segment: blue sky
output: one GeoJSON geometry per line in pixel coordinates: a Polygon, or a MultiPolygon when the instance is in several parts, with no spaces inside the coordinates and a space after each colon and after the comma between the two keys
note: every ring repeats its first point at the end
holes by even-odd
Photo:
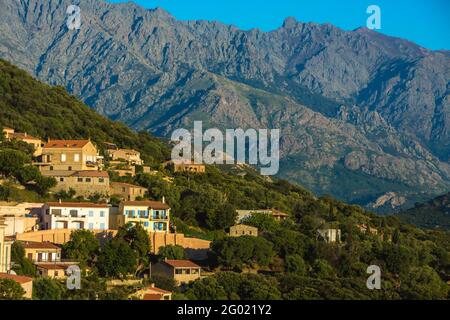
{"type": "MultiPolygon", "coordinates": [[[[258,28],[265,31],[273,30],[279,27],[287,16],[295,16],[299,21],[306,22],[331,23],[343,29],[350,30],[366,25],[367,16],[366,10],[369,5],[377,5],[381,8],[382,28],[380,32],[410,40],[430,49],[450,49],[450,0],[312,0],[133,0],[139,4],[148,8],[162,7],[180,20],[217,20],[228,24],[232,24],[242,29],[258,28]]],[[[120,0],[107,0],[111,2],[127,2],[120,0]]]]}

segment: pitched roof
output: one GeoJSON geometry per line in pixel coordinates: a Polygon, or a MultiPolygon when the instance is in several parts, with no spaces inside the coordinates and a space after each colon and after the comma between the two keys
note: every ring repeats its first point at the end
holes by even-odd
{"type": "Polygon", "coordinates": [[[67,264],[49,263],[45,264],[36,264],[36,267],[39,268],[50,270],[65,270],[67,269],[72,265],[68,264],[67,264]]]}
{"type": "Polygon", "coordinates": [[[88,171],[78,171],[74,172],[71,176],[78,177],[105,177],[103,178],[109,177],[108,173],[105,171],[93,171],[86,170],[88,171]]]}
{"type": "Polygon", "coordinates": [[[21,284],[33,281],[33,279],[29,277],[24,276],[20,276],[11,274],[4,273],[0,273],[0,279],[8,279],[13,280],[21,284]]]}
{"type": "Polygon", "coordinates": [[[201,268],[200,266],[189,260],[165,260],[164,262],[169,265],[175,268],[201,268]]]}
{"type": "Polygon", "coordinates": [[[49,242],[41,242],[23,241],[17,241],[20,242],[22,244],[25,249],[59,249],[61,248],[57,245],[53,243],[49,242]]]}
{"type": "Polygon", "coordinates": [[[110,206],[107,204],[102,204],[87,202],[48,202],[47,205],[51,207],[72,207],[99,208],[107,208],[110,206]]]}
{"type": "Polygon", "coordinates": [[[112,186],[116,185],[117,186],[121,186],[134,188],[138,188],[147,189],[144,187],[140,186],[127,183],[115,182],[111,182],[110,185],[112,186]]]}
{"type": "Polygon", "coordinates": [[[12,138],[21,139],[37,140],[41,140],[42,139],[26,134],[28,133],[13,133],[12,136],[12,138]]]}
{"type": "Polygon", "coordinates": [[[45,144],[44,148],[81,148],[83,147],[91,141],[89,140],[52,140],[45,144]]]}
{"type": "Polygon", "coordinates": [[[124,200],[123,205],[128,206],[144,206],[149,207],[153,209],[159,210],[170,209],[169,205],[166,204],[161,202],[155,201],[125,201],[124,200]]]}
{"type": "Polygon", "coordinates": [[[150,286],[145,289],[147,293],[148,292],[162,294],[169,294],[172,292],[164,290],[159,288],[150,286]]]}
{"type": "Polygon", "coordinates": [[[162,294],[144,294],[143,299],[144,300],[162,300],[163,296],[162,294]]]}

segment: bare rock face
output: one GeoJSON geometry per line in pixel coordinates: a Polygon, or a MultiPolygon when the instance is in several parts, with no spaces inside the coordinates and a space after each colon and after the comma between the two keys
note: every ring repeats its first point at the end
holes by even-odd
{"type": "Polygon", "coordinates": [[[158,135],[167,136],[175,129],[181,127],[190,128],[194,120],[204,120],[204,127],[235,128],[281,128],[281,176],[300,183],[320,194],[329,193],[344,200],[365,205],[390,192],[406,198],[405,204],[414,203],[415,197],[431,196],[450,190],[450,99],[449,95],[450,55],[448,51],[429,51],[405,40],[389,37],[363,28],[353,31],[345,31],[328,24],[301,23],[289,17],[280,28],[271,32],[245,31],[217,22],[198,21],[180,22],[162,9],[148,10],[133,4],[110,4],[100,0],[82,0],[81,5],[82,23],[80,31],[70,31],[66,26],[66,10],[71,0],[15,0],[0,2],[0,57],[28,70],[38,78],[52,85],[63,85],[93,108],[113,119],[121,120],[137,130],[148,130],[158,135]]]}

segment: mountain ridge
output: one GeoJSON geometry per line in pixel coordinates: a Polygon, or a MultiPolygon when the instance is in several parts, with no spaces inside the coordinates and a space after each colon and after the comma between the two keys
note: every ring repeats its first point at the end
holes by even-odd
{"type": "Polygon", "coordinates": [[[179,126],[190,127],[194,119],[203,119],[209,126],[254,128],[260,126],[280,126],[283,130],[281,175],[302,184],[320,194],[330,193],[344,200],[365,205],[390,192],[396,192],[407,198],[406,205],[450,190],[450,107],[448,89],[450,66],[448,53],[428,50],[405,40],[386,36],[370,30],[345,31],[329,24],[303,23],[287,18],[280,28],[266,33],[255,29],[244,31],[219,22],[197,21],[178,21],[163,9],[147,10],[136,5],[116,4],[88,0],[82,3],[83,24],[79,31],[72,32],[65,28],[65,8],[69,1],[21,0],[15,3],[0,4],[4,32],[0,37],[0,56],[22,66],[46,83],[63,85],[96,110],[113,119],[121,120],[136,129],[149,131],[165,136],[179,126]]]}

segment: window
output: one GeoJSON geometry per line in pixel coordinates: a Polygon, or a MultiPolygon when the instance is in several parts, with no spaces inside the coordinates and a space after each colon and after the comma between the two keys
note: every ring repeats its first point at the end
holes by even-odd
{"type": "Polygon", "coordinates": [[[78,215],[78,211],[76,210],[70,210],[70,216],[73,217],[77,217],[78,215]]]}
{"type": "Polygon", "coordinates": [[[68,171],[72,171],[72,167],[70,165],[68,168],[68,171]]]}
{"type": "Polygon", "coordinates": [[[94,224],[93,223],[89,223],[88,228],[91,230],[95,229],[94,228],[94,224]]]}
{"type": "Polygon", "coordinates": [[[104,181],[104,178],[99,178],[99,183],[104,183],[105,179],[104,181]]]}
{"type": "Polygon", "coordinates": [[[90,217],[94,217],[94,211],[91,210],[88,212],[89,216],[90,217]]]}
{"type": "Polygon", "coordinates": [[[79,162],[80,160],[80,154],[75,154],[74,157],[74,162],[79,162]]]}
{"type": "Polygon", "coordinates": [[[191,274],[198,274],[198,272],[199,274],[198,269],[191,269],[191,274]]]}
{"type": "Polygon", "coordinates": [[[180,269],[175,269],[175,274],[179,275],[183,273],[181,272],[184,270],[180,269]]]}
{"type": "Polygon", "coordinates": [[[145,210],[138,210],[138,215],[140,218],[144,218],[148,217],[147,211],[145,210]]]}
{"type": "Polygon", "coordinates": [[[59,182],[60,180],[60,182],[64,182],[64,178],[60,178],[59,182]]]}
{"type": "Polygon", "coordinates": [[[54,170],[53,166],[50,166],[50,171],[53,171],[54,170]]]}
{"type": "Polygon", "coordinates": [[[105,227],[105,223],[100,223],[100,228],[101,230],[105,230],[106,228],[105,227]]]}
{"type": "Polygon", "coordinates": [[[58,277],[59,274],[58,271],[55,271],[54,273],[55,277],[58,277]]]}
{"type": "Polygon", "coordinates": [[[104,217],[105,216],[105,212],[103,211],[104,210],[100,211],[100,217],[104,217]]]}
{"type": "Polygon", "coordinates": [[[149,227],[149,222],[145,221],[147,222],[144,222],[144,227],[149,227]]]}
{"type": "Polygon", "coordinates": [[[51,212],[52,215],[61,215],[62,211],[61,209],[52,209],[51,212]]]}
{"type": "Polygon", "coordinates": [[[61,162],[66,162],[67,158],[66,154],[61,154],[61,162]]]}
{"type": "Polygon", "coordinates": [[[83,178],[77,178],[77,182],[81,183],[82,181],[83,183],[83,178]]]}
{"type": "Polygon", "coordinates": [[[90,183],[91,182],[91,178],[86,178],[85,181],[86,182],[90,183]]]}

